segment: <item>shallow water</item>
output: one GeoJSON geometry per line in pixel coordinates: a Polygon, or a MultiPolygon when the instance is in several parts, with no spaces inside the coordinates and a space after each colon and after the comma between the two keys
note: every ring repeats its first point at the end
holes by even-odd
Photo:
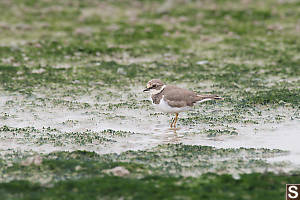
{"type": "Polygon", "coordinates": [[[270,161],[287,161],[300,166],[300,120],[294,120],[278,124],[264,125],[259,128],[255,129],[255,131],[253,127],[242,127],[238,128],[238,135],[234,136],[220,136],[214,139],[210,139],[205,136],[198,135],[194,137],[190,137],[184,138],[182,142],[186,144],[195,145],[204,145],[213,146],[219,148],[237,148],[241,147],[250,148],[262,148],[275,149],[286,150],[290,152],[288,155],[280,156],[281,157],[270,158],[270,161]]]}
{"type": "MultiPolygon", "coordinates": [[[[51,103],[43,106],[32,105],[33,99],[27,99],[19,95],[5,95],[1,97],[0,106],[0,113],[8,116],[0,118],[0,126],[7,126],[16,128],[29,127],[33,127],[40,130],[44,127],[50,127],[60,132],[53,134],[64,134],[72,132],[82,132],[87,131],[100,132],[104,130],[110,129],[118,131],[129,131],[132,133],[125,137],[112,136],[108,135],[106,138],[113,139],[115,142],[103,143],[92,143],[81,145],[70,142],[74,138],[67,138],[68,141],[61,141],[63,145],[58,146],[51,143],[41,144],[34,143],[31,138],[40,133],[33,133],[25,138],[24,135],[1,134],[0,149],[5,152],[18,151],[31,151],[43,153],[49,153],[55,151],[66,151],[83,150],[94,151],[100,154],[111,153],[120,153],[129,150],[142,150],[149,149],[161,144],[172,143],[181,143],[191,145],[201,145],[212,146],[218,148],[238,148],[242,147],[251,148],[262,148],[286,150],[291,152],[287,155],[268,159],[270,162],[277,161],[287,161],[292,163],[296,167],[300,167],[300,120],[298,119],[276,123],[246,124],[231,124],[236,129],[237,135],[222,135],[213,137],[209,137],[200,131],[211,127],[207,124],[190,125],[178,124],[178,130],[170,130],[169,125],[172,116],[158,113],[149,107],[139,109],[121,108],[114,110],[105,109],[105,103],[103,109],[95,109],[95,107],[70,109],[64,105],[52,105],[51,103]],[[14,102],[12,105],[6,102],[14,102]]],[[[81,98],[79,102],[83,103],[87,102],[92,105],[97,102],[90,98],[81,98]]],[[[187,118],[189,113],[182,113],[179,118],[187,118]]],[[[144,96],[139,96],[140,100],[145,100],[144,96]]],[[[121,98],[120,102],[124,102],[121,98]]],[[[197,107],[196,110],[201,108],[197,107]]]]}

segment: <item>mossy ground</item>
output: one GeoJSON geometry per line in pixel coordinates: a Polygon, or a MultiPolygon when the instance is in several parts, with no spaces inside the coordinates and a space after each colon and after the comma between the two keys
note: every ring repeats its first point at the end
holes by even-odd
{"type": "Polygon", "coordinates": [[[188,140],[206,139],[212,141],[224,140],[225,145],[230,137],[242,140],[245,131],[249,137],[264,133],[272,128],[291,123],[296,127],[300,127],[300,48],[299,32],[300,3],[296,1],[257,1],[218,0],[208,1],[162,0],[126,1],[69,0],[63,1],[30,0],[1,0],[0,5],[0,140],[1,150],[0,171],[1,175],[0,192],[1,199],[76,199],[96,198],[161,199],[200,199],[284,199],[284,183],[299,182],[299,167],[292,166],[293,160],[272,163],[267,159],[287,155],[286,149],[270,148],[239,148],[235,149],[188,145],[188,140]],[[169,115],[154,112],[148,99],[141,92],[147,81],[158,77],[169,84],[176,84],[198,92],[215,93],[225,97],[224,101],[209,102],[196,106],[195,110],[180,115],[178,124],[182,129],[173,134],[167,131],[169,115]],[[109,176],[101,171],[122,165],[130,171],[129,177],[117,177],[109,176]],[[22,161],[33,156],[40,156],[44,162],[38,165],[22,165],[22,161]]]}

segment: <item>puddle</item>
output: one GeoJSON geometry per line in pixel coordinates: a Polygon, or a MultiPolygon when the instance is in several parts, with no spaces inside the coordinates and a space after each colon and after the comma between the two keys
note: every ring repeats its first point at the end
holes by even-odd
{"type": "Polygon", "coordinates": [[[287,122],[281,124],[277,124],[265,125],[255,129],[253,127],[241,127],[237,129],[238,135],[234,136],[220,136],[216,138],[212,139],[207,137],[203,135],[198,135],[194,137],[190,137],[184,138],[182,142],[185,144],[196,145],[205,145],[212,146],[218,148],[238,148],[242,147],[249,148],[262,148],[275,149],[286,150],[290,152],[289,154],[280,157],[270,158],[269,161],[288,161],[300,167],[300,120],[295,120],[287,122]]]}
{"type": "MultiPolygon", "coordinates": [[[[43,153],[49,153],[55,151],[68,151],[81,150],[94,151],[100,154],[111,153],[120,153],[129,150],[142,150],[149,149],[161,144],[174,143],[181,143],[191,145],[199,145],[212,146],[218,148],[262,148],[286,150],[291,154],[268,159],[270,162],[285,161],[291,162],[296,166],[300,166],[300,120],[293,120],[278,124],[274,123],[264,124],[236,124],[232,126],[236,129],[237,135],[222,135],[214,137],[209,137],[200,131],[210,127],[206,124],[200,124],[191,126],[180,124],[179,129],[175,132],[169,129],[169,123],[171,119],[172,115],[155,114],[155,111],[146,106],[140,109],[120,108],[113,110],[104,109],[107,105],[103,102],[97,102],[91,98],[81,97],[80,103],[89,103],[92,107],[82,108],[76,104],[77,108],[71,109],[64,105],[54,105],[50,104],[39,106],[31,104],[32,99],[27,99],[21,96],[3,95],[0,101],[0,126],[6,126],[15,128],[32,127],[39,130],[44,127],[58,130],[62,134],[66,134],[72,132],[80,132],[89,131],[97,133],[108,129],[133,132],[126,137],[112,136],[108,135],[108,139],[112,139],[115,142],[91,143],[84,145],[79,145],[75,143],[64,143],[62,138],[62,146],[56,146],[50,143],[38,144],[26,139],[22,139],[22,135],[18,138],[12,135],[0,134],[0,148],[2,152],[23,151],[33,151],[43,153]],[[92,105],[97,103],[101,108],[96,108],[92,105]],[[15,102],[11,104],[7,102],[15,102]]],[[[189,117],[186,112],[180,115],[184,118],[189,117]]],[[[138,101],[145,100],[144,96],[140,96],[138,101]]],[[[69,137],[76,137],[76,135],[72,135],[69,137]]],[[[73,138],[68,138],[71,142],[73,138]]],[[[121,97],[125,99],[128,97],[121,97]]]]}

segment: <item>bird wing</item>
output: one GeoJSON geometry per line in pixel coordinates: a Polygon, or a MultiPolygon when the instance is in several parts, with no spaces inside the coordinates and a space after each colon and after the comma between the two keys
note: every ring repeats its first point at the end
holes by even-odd
{"type": "Polygon", "coordinates": [[[192,91],[174,86],[170,86],[169,84],[164,90],[164,99],[170,106],[177,107],[193,106],[193,105],[196,101],[197,94],[192,91]]]}
{"type": "Polygon", "coordinates": [[[199,102],[206,100],[222,100],[223,98],[217,95],[207,94],[203,94],[201,95],[197,95],[196,97],[196,101],[201,101],[199,102]]]}
{"type": "Polygon", "coordinates": [[[178,107],[178,108],[187,106],[187,103],[184,101],[175,101],[169,100],[164,98],[164,99],[168,104],[169,106],[174,107],[178,107]]]}

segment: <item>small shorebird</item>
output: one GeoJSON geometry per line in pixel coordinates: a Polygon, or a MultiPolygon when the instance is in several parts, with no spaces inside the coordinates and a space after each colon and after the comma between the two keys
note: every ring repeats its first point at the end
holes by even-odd
{"type": "Polygon", "coordinates": [[[224,99],[216,95],[212,95],[208,94],[201,95],[189,90],[170,85],[165,85],[161,80],[157,79],[153,79],[148,82],[146,89],[142,90],[145,92],[150,92],[153,105],[163,112],[170,113],[175,113],[175,117],[172,120],[170,127],[175,129],[178,118],[179,113],[185,111],[190,110],[195,103],[200,103],[206,101],[213,100],[217,100],[224,99]]]}

